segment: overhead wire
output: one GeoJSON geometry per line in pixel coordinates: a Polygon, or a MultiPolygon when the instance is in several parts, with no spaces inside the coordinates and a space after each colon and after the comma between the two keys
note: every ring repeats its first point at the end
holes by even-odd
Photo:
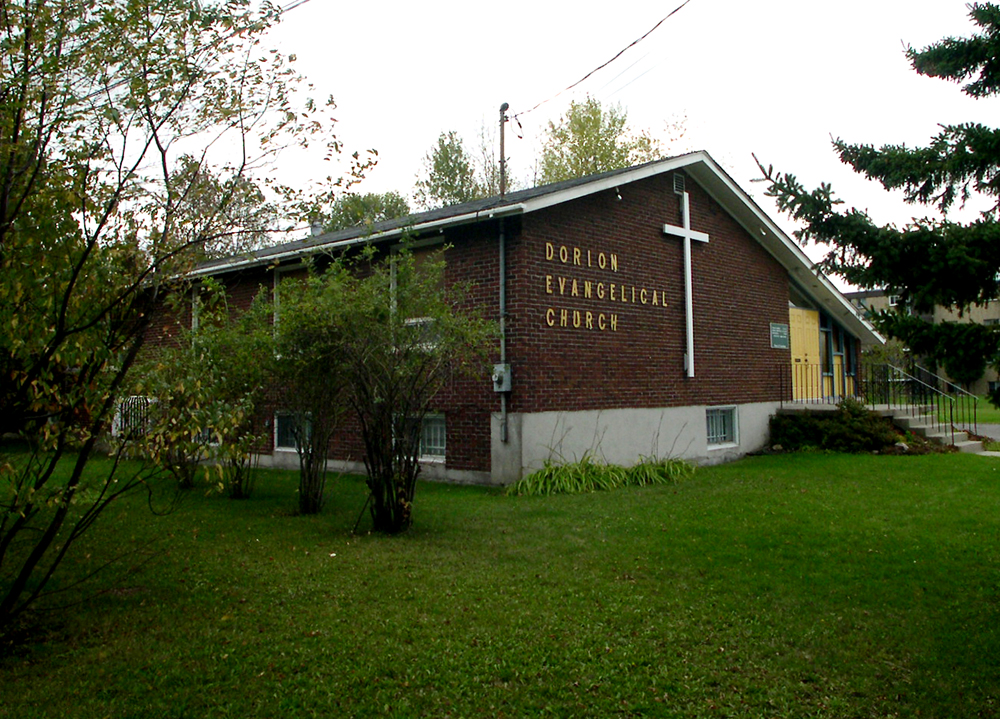
{"type": "Polygon", "coordinates": [[[667,20],[678,12],[692,0],[684,0],[684,2],[669,13],[654,25],[651,29],[622,49],[604,63],[589,72],[577,81],[537,104],[529,109],[514,115],[515,119],[521,115],[525,115],[532,112],[540,107],[579,85],[596,73],[609,65],[616,60],[628,50],[642,41],[655,31],[667,20]]]}

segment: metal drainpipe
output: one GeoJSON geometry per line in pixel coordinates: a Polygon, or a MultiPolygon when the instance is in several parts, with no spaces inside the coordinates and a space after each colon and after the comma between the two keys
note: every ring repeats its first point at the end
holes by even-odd
{"type": "MultiPolygon", "coordinates": [[[[499,311],[500,333],[500,364],[506,364],[506,312],[506,256],[504,219],[502,216],[499,220],[499,311]]],[[[501,392],[501,411],[500,440],[504,443],[508,442],[507,392],[501,392]]]]}
{"type": "MultiPolygon", "coordinates": [[[[506,342],[505,323],[507,310],[506,305],[506,256],[504,222],[504,217],[499,217],[499,311],[500,333],[500,363],[506,366],[506,342]]],[[[506,188],[505,173],[506,169],[505,152],[505,132],[506,112],[510,107],[505,101],[500,108],[500,197],[503,201],[506,188]]],[[[501,412],[500,439],[502,443],[508,443],[508,423],[507,392],[501,392],[501,412]]]]}

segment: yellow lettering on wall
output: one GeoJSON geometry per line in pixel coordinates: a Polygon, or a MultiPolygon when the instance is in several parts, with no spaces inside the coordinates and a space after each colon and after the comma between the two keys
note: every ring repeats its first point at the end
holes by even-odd
{"type": "Polygon", "coordinates": [[[661,291],[660,295],[661,299],[661,306],[665,308],[667,307],[665,292],[661,291]]]}
{"type": "Polygon", "coordinates": [[[566,277],[559,277],[558,280],[560,296],[561,294],[562,296],[565,292],[566,277]]]}
{"type": "MultiPolygon", "coordinates": [[[[621,288],[620,296],[622,302],[628,302],[627,298],[626,289],[623,285],[621,288]]],[[[634,287],[633,289],[633,294],[634,292],[634,287]]]]}
{"type": "Polygon", "coordinates": [[[604,313],[600,313],[598,316],[598,326],[601,331],[606,330],[606,318],[604,313]]]}
{"type": "Polygon", "coordinates": [[[605,287],[604,283],[599,282],[597,285],[597,296],[600,300],[605,298],[605,287]]]}
{"type": "Polygon", "coordinates": [[[601,270],[606,269],[607,263],[607,258],[604,252],[600,252],[598,256],[598,265],[601,270]]]}
{"type": "Polygon", "coordinates": [[[585,323],[586,329],[593,329],[593,313],[590,311],[586,311],[585,323]]]}
{"type": "Polygon", "coordinates": [[[546,256],[546,260],[550,261],[554,259],[554,245],[550,242],[545,242],[546,256]]]}
{"type": "Polygon", "coordinates": [[[631,286],[631,296],[632,294],[631,302],[634,304],[636,301],[636,290],[635,286],[631,286]]]}
{"type": "Polygon", "coordinates": [[[647,288],[642,288],[640,291],[640,300],[643,305],[647,304],[648,300],[647,301],[648,293],[647,288]]]}
{"type": "Polygon", "coordinates": [[[591,250],[587,249],[587,265],[588,267],[592,267],[592,257],[591,250]]]}
{"type": "Polygon", "coordinates": [[[546,310],[546,322],[549,327],[553,327],[555,324],[555,313],[554,309],[550,308],[546,310]]]}
{"type": "Polygon", "coordinates": [[[610,319],[611,325],[611,331],[617,331],[618,319],[618,314],[612,314],[610,319]]]}
{"type": "Polygon", "coordinates": [[[568,310],[564,309],[560,313],[560,327],[568,327],[568,310]]]}
{"type": "Polygon", "coordinates": [[[652,301],[652,305],[655,306],[659,306],[659,303],[657,297],[657,290],[653,289],[652,301]]]}
{"type": "Polygon", "coordinates": [[[573,310],[573,328],[580,328],[581,324],[581,312],[578,310],[573,310]]]}
{"type": "Polygon", "coordinates": [[[568,250],[564,244],[559,247],[559,255],[560,261],[564,264],[568,262],[569,257],[568,250]]]}
{"type": "Polygon", "coordinates": [[[584,280],[584,297],[588,299],[592,298],[592,282],[588,280],[584,280]]]}
{"type": "Polygon", "coordinates": [[[578,287],[578,281],[574,278],[572,282],[571,291],[571,295],[575,297],[579,296],[578,287]]]}
{"type": "Polygon", "coordinates": [[[617,254],[613,253],[610,255],[611,261],[611,267],[612,271],[617,272],[618,270],[618,258],[617,254]]]}
{"type": "Polygon", "coordinates": [[[615,301],[615,287],[616,287],[615,283],[610,283],[610,293],[609,298],[611,301],[615,301]]]}
{"type": "Polygon", "coordinates": [[[581,260],[582,252],[579,247],[573,247],[573,264],[577,266],[582,266],[582,258],[581,260]]]}
{"type": "Polygon", "coordinates": [[[553,294],[552,285],[552,275],[546,275],[546,294],[553,294]]]}

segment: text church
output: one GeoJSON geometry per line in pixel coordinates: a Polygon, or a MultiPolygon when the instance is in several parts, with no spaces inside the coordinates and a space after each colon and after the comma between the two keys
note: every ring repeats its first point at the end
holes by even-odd
{"type": "MultiPolygon", "coordinates": [[[[442,394],[422,429],[423,476],[478,483],[510,483],[549,460],[572,461],[587,454],[609,462],[630,465],[643,456],[680,457],[704,464],[726,461],[760,449],[767,443],[768,420],[784,402],[794,399],[834,399],[852,391],[862,344],[881,341],[878,335],[781,229],[733,181],[706,152],[698,152],[625,169],[436,210],[367,227],[321,235],[202,266],[195,275],[218,277],[235,297],[247,298],[310,255],[338,252],[361,243],[398,244],[405,230],[419,250],[444,247],[445,280],[472,283],[472,300],[486,309],[482,315],[505,320],[492,378],[455,384],[442,394]]],[[[269,446],[262,448],[263,464],[298,466],[277,406],[269,446]]],[[[349,441],[332,464],[347,470],[363,470],[362,457],[351,453],[349,441]]]]}

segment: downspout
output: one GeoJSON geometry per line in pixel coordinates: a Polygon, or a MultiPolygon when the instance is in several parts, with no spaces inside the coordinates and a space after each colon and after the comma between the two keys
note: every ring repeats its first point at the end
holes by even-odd
{"type": "MultiPolygon", "coordinates": [[[[506,253],[504,223],[504,219],[502,216],[499,220],[499,317],[500,339],[500,364],[506,366],[507,362],[506,353],[506,332],[505,321],[507,312],[506,305],[506,253]]],[[[506,443],[508,439],[507,392],[500,392],[501,406],[500,435],[501,442],[506,443]]]]}
{"type": "MultiPolygon", "coordinates": [[[[499,221],[499,315],[500,337],[500,364],[506,369],[507,362],[506,351],[506,253],[504,218],[500,216],[499,221]]],[[[505,194],[505,154],[504,135],[505,123],[507,119],[505,114],[509,106],[505,101],[500,108],[500,198],[503,199],[505,194]]],[[[508,443],[508,392],[501,391],[501,402],[500,439],[502,443],[508,443]]]]}

